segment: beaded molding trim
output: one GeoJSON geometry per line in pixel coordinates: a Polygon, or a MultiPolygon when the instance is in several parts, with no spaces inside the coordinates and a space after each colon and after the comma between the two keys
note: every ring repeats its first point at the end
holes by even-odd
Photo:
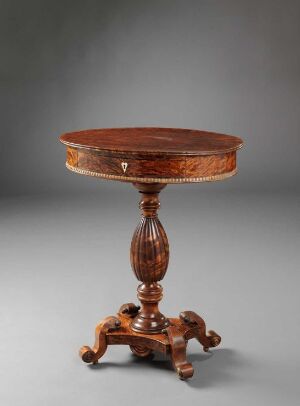
{"type": "Polygon", "coordinates": [[[225,173],[215,175],[199,177],[183,178],[164,178],[136,177],[117,175],[106,174],[87,170],[72,166],[66,162],[66,167],[71,171],[82,175],[91,176],[102,178],[110,180],[116,180],[130,182],[153,183],[167,183],[165,184],[172,183],[174,184],[179,183],[189,183],[206,182],[222,180],[234,176],[237,172],[237,167],[232,171],[225,173]]]}

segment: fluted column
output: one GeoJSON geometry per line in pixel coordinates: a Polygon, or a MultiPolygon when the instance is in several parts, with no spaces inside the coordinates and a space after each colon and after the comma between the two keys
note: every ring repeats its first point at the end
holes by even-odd
{"type": "Polygon", "coordinates": [[[158,194],[166,185],[160,184],[135,183],[134,185],[142,195],[141,201],[139,206],[142,212],[142,216],[140,222],[135,231],[132,239],[130,255],[131,263],[132,268],[138,280],[142,282],[137,288],[138,298],[141,303],[141,309],[139,313],[132,321],[131,328],[136,331],[151,334],[159,333],[163,329],[169,325],[169,323],[165,316],[161,314],[158,308],[158,304],[162,297],[162,288],[158,281],[162,280],[167,270],[169,258],[169,248],[167,236],[163,227],[158,218],[157,213],[160,206],[158,194]]]}

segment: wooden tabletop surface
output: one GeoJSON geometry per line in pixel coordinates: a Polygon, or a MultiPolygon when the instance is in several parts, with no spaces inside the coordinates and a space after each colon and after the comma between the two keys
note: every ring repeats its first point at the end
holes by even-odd
{"type": "Polygon", "coordinates": [[[244,145],[240,138],[233,136],[204,131],[173,128],[165,128],[147,127],[145,128],[127,128],[95,129],[68,133],[61,136],[60,141],[67,146],[67,160],[66,165],[69,170],[80,174],[113,180],[118,180],[128,182],[157,183],[176,183],[199,182],[220,180],[233,176],[236,172],[236,151],[244,145]]]}
{"type": "Polygon", "coordinates": [[[67,145],[71,146],[103,151],[108,151],[149,154],[178,155],[203,155],[220,154],[236,150],[242,147],[243,143],[240,138],[233,136],[204,131],[196,130],[172,128],[161,128],[148,127],[144,128],[123,128],[101,129],[94,129],[63,134],[60,138],[61,142],[67,145]]]}

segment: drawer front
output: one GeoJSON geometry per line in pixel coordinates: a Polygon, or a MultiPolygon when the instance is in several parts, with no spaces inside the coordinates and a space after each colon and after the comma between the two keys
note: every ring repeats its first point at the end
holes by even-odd
{"type": "Polygon", "coordinates": [[[169,159],[149,160],[145,159],[123,158],[101,155],[94,151],[90,151],[78,150],[78,167],[87,169],[93,171],[114,175],[129,177],[184,177],[184,160],[169,159]]]}
{"type": "Polygon", "coordinates": [[[221,175],[234,174],[236,167],[236,151],[223,154],[213,155],[177,157],[167,156],[161,156],[148,158],[138,159],[133,156],[121,157],[112,155],[105,155],[101,152],[81,148],[67,147],[67,162],[69,169],[88,175],[117,179],[125,181],[135,181],[144,180],[149,182],[162,181],[167,183],[188,182],[199,182],[209,180],[216,180],[226,177],[221,175]]]}

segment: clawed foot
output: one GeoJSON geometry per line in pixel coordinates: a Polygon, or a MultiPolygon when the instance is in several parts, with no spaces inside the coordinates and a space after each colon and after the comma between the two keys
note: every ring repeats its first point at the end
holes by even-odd
{"type": "Polygon", "coordinates": [[[103,356],[107,348],[106,335],[107,332],[115,330],[119,328],[121,324],[120,320],[114,316],[110,316],[105,318],[101,323],[97,325],[95,332],[95,343],[92,349],[88,346],[84,346],[81,348],[79,353],[83,361],[87,363],[97,363],[99,359],[103,356]]]}
{"type": "Polygon", "coordinates": [[[210,347],[215,347],[219,345],[221,341],[221,338],[215,331],[211,330],[206,334],[206,326],[204,320],[193,311],[185,311],[180,314],[180,318],[184,324],[197,327],[196,332],[196,339],[202,344],[204,352],[207,352],[210,347]]]}

